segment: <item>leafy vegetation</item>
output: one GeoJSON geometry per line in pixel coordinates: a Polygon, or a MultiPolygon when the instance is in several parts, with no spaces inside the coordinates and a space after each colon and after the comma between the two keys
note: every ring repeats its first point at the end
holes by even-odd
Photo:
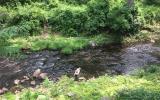
{"type": "MultiPolygon", "coordinates": [[[[94,45],[98,46],[104,44],[108,44],[116,42],[126,44],[131,43],[148,41],[155,42],[155,40],[160,40],[160,30],[159,26],[160,20],[160,4],[159,0],[134,0],[134,3],[129,4],[129,2],[122,0],[0,0],[0,56],[6,56],[21,55],[23,52],[23,50],[28,50],[33,52],[46,49],[49,50],[58,50],[65,54],[69,54],[74,53],[74,51],[80,50],[88,47],[94,45]]],[[[43,84],[33,89],[25,89],[21,92],[17,94],[7,93],[1,96],[0,95],[0,99],[9,100],[48,100],[52,99],[59,100],[85,100],[92,99],[90,100],[104,99],[127,100],[152,100],[150,99],[159,100],[160,98],[160,65],[155,65],[151,66],[148,66],[147,69],[141,69],[135,74],[128,76],[123,75],[117,76],[112,77],[107,75],[95,79],[91,79],[86,81],[76,82],[72,79],[67,77],[63,77],[57,83],[53,83],[47,79],[43,83],[43,84]]]]}
{"type": "MultiPolygon", "coordinates": [[[[84,41],[82,37],[89,35],[96,35],[105,31],[110,31],[105,33],[106,34],[111,33],[121,37],[122,36],[130,36],[134,38],[132,39],[125,38],[125,40],[133,41],[139,41],[148,40],[148,36],[151,36],[147,33],[145,34],[141,34],[138,32],[142,29],[148,25],[152,24],[159,23],[160,19],[159,10],[160,12],[159,6],[149,5],[145,3],[149,0],[144,1],[136,0],[134,4],[130,7],[125,1],[121,0],[106,0],[65,0],[49,0],[45,1],[41,0],[2,0],[0,4],[0,13],[1,11],[0,18],[0,38],[1,40],[0,51],[5,51],[9,50],[10,55],[12,51],[19,53],[18,52],[21,46],[14,46],[13,48],[13,43],[7,41],[17,38],[20,42],[21,37],[32,38],[27,36],[32,36],[44,34],[50,34],[54,33],[61,34],[61,33],[65,36],[79,36],[79,41],[84,41]],[[133,36],[135,33],[139,33],[138,35],[133,36]],[[147,39],[140,38],[145,36],[147,39]],[[137,39],[137,36],[141,37],[137,39]]],[[[33,47],[28,47],[32,50],[53,49],[59,49],[63,52],[70,52],[70,53],[74,50],[80,49],[85,47],[87,43],[82,43],[81,47],[71,46],[65,47],[64,42],[63,38],[60,42],[52,44],[52,39],[48,40],[43,39],[34,43],[33,47]],[[43,47],[42,44],[46,44],[43,47]]],[[[155,0],[152,3],[156,4],[159,3],[155,0]]],[[[1,52],[1,54],[7,54],[2,52],[1,52]]],[[[22,48],[26,48],[25,46],[22,48]]],[[[25,45],[27,44],[22,44],[25,45]]]]}

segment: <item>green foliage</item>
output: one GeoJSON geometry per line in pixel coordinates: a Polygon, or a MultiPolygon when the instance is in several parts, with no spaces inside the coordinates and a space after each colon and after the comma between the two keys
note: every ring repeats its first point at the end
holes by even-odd
{"type": "Polygon", "coordinates": [[[137,6],[129,7],[127,5],[123,5],[123,6],[119,8],[115,8],[111,11],[110,12],[108,15],[108,25],[111,29],[117,33],[120,33],[126,35],[137,33],[143,25],[143,17],[141,15],[140,10],[137,6]]]}
{"type": "Polygon", "coordinates": [[[151,65],[153,66],[148,66],[148,68],[139,70],[135,75],[141,78],[142,78],[152,81],[156,82],[160,82],[160,76],[159,78],[160,75],[159,70],[160,72],[160,67],[157,65],[151,65]]]}
{"type": "MultiPolygon", "coordinates": [[[[19,25],[21,23],[28,22],[34,20],[40,24],[35,27],[38,29],[38,28],[42,28],[45,24],[49,23],[49,27],[51,26],[53,31],[57,31],[66,34],[64,35],[74,36],[78,36],[82,34],[83,33],[87,34],[88,33],[95,33],[102,30],[106,29],[116,33],[127,34],[132,34],[137,32],[143,25],[144,17],[146,20],[146,22],[151,20],[152,19],[159,20],[159,16],[157,16],[157,10],[152,10],[153,8],[151,7],[147,9],[147,6],[146,8],[142,6],[144,2],[139,1],[135,1],[135,5],[134,3],[132,8],[127,6],[125,1],[121,0],[116,0],[116,2],[113,0],[49,0],[45,1],[41,0],[31,0],[27,1],[25,0],[23,1],[19,0],[16,2],[21,2],[12,9],[3,7],[2,11],[3,13],[1,17],[2,17],[1,26],[3,25],[4,28],[6,28],[6,24],[10,27],[14,25],[15,26],[19,25]],[[11,15],[9,16],[11,17],[5,17],[3,16],[7,14],[11,15]],[[137,3],[141,3],[142,5],[137,5],[137,3]],[[140,10],[144,11],[143,15],[140,10]],[[26,2],[31,2],[29,3],[26,2]]],[[[36,32],[37,30],[32,30],[32,33],[36,32]]]]}
{"type": "Polygon", "coordinates": [[[20,100],[36,100],[36,98],[39,97],[37,96],[41,94],[37,92],[33,92],[29,90],[26,90],[25,92],[21,94],[20,100]]]}
{"type": "Polygon", "coordinates": [[[72,9],[70,9],[70,5],[68,8],[64,9],[57,9],[53,12],[54,14],[52,18],[50,19],[49,20],[50,24],[54,26],[52,27],[56,29],[56,30],[61,32],[67,35],[74,36],[80,35],[78,34],[85,31],[85,29],[84,24],[87,18],[87,13],[85,12],[85,8],[83,9],[79,7],[75,7],[72,11],[72,9]]]}
{"type": "MultiPolygon", "coordinates": [[[[118,35],[124,35],[133,34],[139,31],[143,25],[144,19],[147,24],[160,21],[159,8],[158,6],[151,6],[144,3],[138,0],[135,1],[134,6],[129,8],[124,0],[68,0],[15,0],[9,1],[11,0],[5,0],[7,1],[2,0],[1,2],[0,10],[1,14],[0,15],[0,39],[4,41],[0,41],[1,45],[1,49],[2,51],[6,50],[2,44],[5,44],[6,40],[12,38],[23,36],[36,35],[42,33],[46,31],[51,30],[58,33],[62,33],[68,36],[79,36],[83,35],[84,36],[96,33],[102,33],[99,31],[104,31],[108,30],[115,33],[121,33],[118,35]],[[47,30],[44,29],[45,25],[47,30]],[[13,2],[14,8],[12,5],[13,2]]],[[[65,45],[69,43],[63,40],[59,41],[61,43],[56,42],[52,40],[47,40],[37,41],[31,45],[32,50],[53,49],[58,49],[65,53],[69,54],[76,50],[86,47],[86,42],[77,41],[80,43],[73,43],[66,47],[65,45]]],[[[5,46],[10,48],[8,50],[14,47],[9,44],[5,46]]],[[[20,46],[11,51],[16,51],[23,46],[20,46]]],[[[6,42],[9,43],[11,42],[6,42]]]]}
{"type": "Polygon", "coordinates": [[[7,23],[9,19],[9,15],[10,16],[8,11],[7,8],[3,7],[0,6],[0,13],[1,11],[0,16],[0,30],[6,27],[6,23],[7,23]]]}
{"type": "Polygon", "coordinates": [[[3,98],[0,97],[1,100],[16,100],[16,96],[12,93],[9,92],[5,94],[1,97],[3,98]]]}
{"type": "Polygon", "coordinates": [[[87,10],[88,16],[89,16],[86,23],[85,22],[86,27],[85,25],[87,31],[91,33],[91,32],[100,31],[100,29],[105,27],[106,26],[107,16],[107,15],[109,11],[109,4],[108,0],[91,0],[89,3],[88,1],[87,8],[88,6],[87,10]]]}
{"type": "Polygon", "coordinates": [[[128,90],[123,90],[119,92],[116,100],[143,100],[141,99],[146,100],[159,100],[160,98],[160,92],[158,91],[146,90],[142,88],[138,89],[128,90]]]}
{"type": "Polygon", "coordinates": [[[160,22],[160,12],[159,14],[160,10],[160,7],[154,6],[144,6],[143,9],[143,15],[145,19],[146,23],[150,24],[154,24],[156,22],[160,22]]]}
{"type": "Polygon", "coordinates": [[[160,1],[158,0],[144,0],[144,2],[150,5],[155,5],[160,6],[160,1]]]}

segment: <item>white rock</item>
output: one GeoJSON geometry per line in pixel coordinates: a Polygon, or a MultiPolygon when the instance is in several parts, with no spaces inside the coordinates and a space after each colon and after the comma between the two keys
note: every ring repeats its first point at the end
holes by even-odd
{"type": "Polygon", "coordinates": [[[75,71],[74,76],[79,75],[81,70],[81,68],[77,68],[75,71]]]}
{"type": "Polygon", "coordinates": [[[14,79],[14,84],[17,85],[20,83],[20,80],[16,79],[15,81],[14,79]]]}
{"type": "Polygon", "coordinates": [[[7,93],[8,89],[4,87],[2,89],[5,93],[6,91],[7,93]]]}
{"type": "Polygon", "coordinates": [[[31,85],[35,85],[37,83],[35,81],[31,81],[30,83],[31,85]]]}
{"type": "Polygon", "coordinates": [[[4,92],[1,88],[0,91],[0,95],[4,93],[4,92]]]}
{"type": "Polygon", "coordinates": [[[47,78],[47,73],[41,73],[39,76],[39,78],[43,79],[47,78]]]}
{"type": "Polygon", "coordinates": [[[29,80],[29,77],[28,76],[24,76],[22,77],[26,80],[29,80]]]}
{"type": "Polygon", "coordinates": [[[41,73],[41,69],[39,69],[35,70],[35,72],[33,73],[33,77],[34,77],[38,78],[41,73]]]}

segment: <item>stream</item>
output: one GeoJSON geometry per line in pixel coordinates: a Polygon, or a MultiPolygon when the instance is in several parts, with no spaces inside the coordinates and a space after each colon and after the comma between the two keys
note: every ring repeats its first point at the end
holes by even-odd
{"type": "MultiPolygon", "coordinates": [[[[46,50],[37,52],[35,52],[28,54],[26,59],[20,60],[12,60],[1,58],[0,59],[0,88],[5,87],[9,88],[14,86],[14,80],[16,79],[20,79],[24,76],[32,76],[35,70],[39,69],[43,70],[41,71],[47,73],[50,80],[57,81],[61,76],[66,75],[70,77],[73,77],[74,72],[77,68],[81,67],[81,72],[80,76],[84,77],[87,79],[94,77],[96,77],[107,74],[110,75],[116,75],[129,74],[133,72],[135,70],[151,64],[160,64],[160,46],[148,43],[149,44],[139,44],[127,47],[124,47],[120,45],[112,45],[94,48],[86,49],[80,51],[74,54],[70,55],[63,55],[61,54],[57,51],[50,51],[46,50]]],[[[30,83],[25,83],[26,87],[30,83]]]]}

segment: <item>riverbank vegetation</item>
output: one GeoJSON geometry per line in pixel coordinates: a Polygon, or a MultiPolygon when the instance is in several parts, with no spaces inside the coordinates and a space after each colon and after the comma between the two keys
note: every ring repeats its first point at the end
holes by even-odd
{"type": "MultiPolygon", "coordinates": [[[[58,50],[65,54],[71,54],[79,50],[89,47],[94,47],[99,46],[105,44],[109,44],[116,43],[127,44],[139,42],[151,42],[153,43],[160,40],[160,4],[159,0],[0,0],[0,57],[5,55],[5,57],[22,54],[28,52],[34,52],[42,50],[58,50]]],[[[57,83],[53,83],[47,79],[39,86],[35,88],[25,89],[19,93],[15,94],[10,93],[10,92],[0,96],[0,99],[5,100],[73,100],[89,100],[107,99],[120,100],[160,100],[160,76],[159,78],[160,70],[160,65],[153,65],[148,67],[145,69],[141,69],[135,74],[127,76],[126,75],[112,76],[102,76],[95,79],[91,79],[86,81],[77,82],[70,78],[66,77],[62,77],[57,83]]]]}
{"type": "MultiPolygon", "coordinates": [[[[62,39],[67,41],[67,40],[71,39],[71,42],[76,36],[76,40],[78,37],[80,41],[84,41],[83,37],[88,38],[104,33],[107,35],[114,36],[116,35],[124,38],[119,38],[119,42],[128,42],[147,41],[160,39],[156,36],[159,35],[159,25],[160,17],[159,13],[160,9],[158,3],[160,2],[152,3],[147,0],[141,1],[143,0],[135,0],[131,7],[127,3],[127,1],[119,0],[116,1],[112,0],[108,1],[102,0],[89,0],[81,1],[73,0],[75,1],[65,0],[49,0],[45,1],[35,0],[28,0],[20,1],[22,0],[9,1],[11,0],[4,1],[2,0],[0,8],[1,13],[0,18],[0,35],[1,43],[0,47],[1,55],[4,54],[4,55],[8,54],[9,55],[19,52],[20,47],[24,49],[39,50],[47,49],[49,47],[38,47],[40,43],[37,42],[43,42],[43,39],[34,43],[34,47],[30,46],[29,47],[23,46],[12,46],[12,41],[20,39],[18,40],[22,43],[27,39],[22,39],[29,37],[29,41],[33,41],[31,39],[32,35],[34,39],[34,37],[44,36],[50,34],[54,35],[57,34],[64,38],[62,39]],[[155,31],[156,28],[150,27],[152,24],[156,26],[158,31],[155,31]],[[159,24],[157,26],[154,24],[159,24]]],[[[86,47],[87,45],[86,43],[81,45],[77,48],[72,46],[66,48],[66,42],[63,44],[63,41],[59,42],[59,39],[54,39],[63,47],[53,47],[51,41],[45,41],[45,38],[43,44],[50,44],[49,49],[52,47],[55,49],[65,48],[64,52],[68,50],[66,53],[79,49],[86,47]]],[[[28,45],[27,43],[23,45],[28,45]]]]}

